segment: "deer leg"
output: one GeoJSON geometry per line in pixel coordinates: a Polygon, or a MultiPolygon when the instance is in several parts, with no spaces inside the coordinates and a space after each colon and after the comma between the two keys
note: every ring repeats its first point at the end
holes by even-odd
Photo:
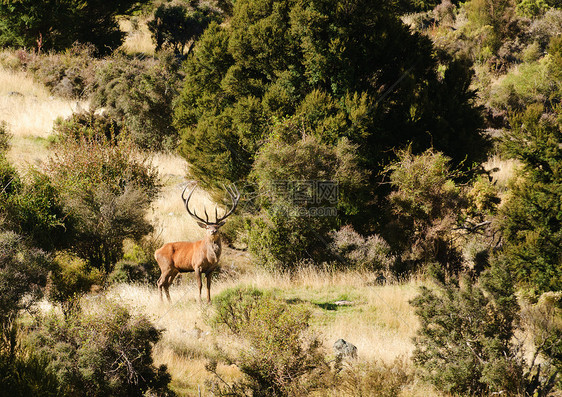
{"type": "Polygon", "coordinates": [[[157,284],[160,296],[161,301],[163,300],[163,296],[162,292],[163,288],[163,284],[165,279],[164,274],[162,273],[158,280],[157,284]]]}
{"type": "Polygon", "coordinates": [[[169,303],[171,303],[171,299],[169,293],[169,287],[173,282],[178,273],[178,271],[174,271],[167,275],[164,289],[169,303]]]}
{"type": "Polygon", "coordinates": [[[207,291],[207,297],[208,303],[211,303],[210,288],[211,290],[212,271],[205,274],[206,279],[207,291]]]}
{"type": "Polygon", "coordinates": [[[199,302],[201,303],[202,282],[201,278],[201,274],[200,270],[196,270],[195,273],[196,276],[199,293],[199,302]]]}

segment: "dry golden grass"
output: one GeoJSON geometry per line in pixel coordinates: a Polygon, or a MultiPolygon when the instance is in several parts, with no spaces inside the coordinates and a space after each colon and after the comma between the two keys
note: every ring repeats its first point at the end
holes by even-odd
{"type": "MultiPolygon", "coordinates": [[[[51,96],[46,88],[29,77],[24,72],[11,70],[0,67],[0,120],[6,122],[10,133],[13,137],[8,158],[16,167],[22,169],[30,165],[38,165],[45,161],[49,154],[45,140],[51,133],[54,120],[58,117],[67,117],[75,111],[78,105],[76,101],[67,100],[51,96]]],[[[87,104],[83,102],[79,105],[83,108],[87,108],[87,104]]]]}
{"type": "MultiPolygon", "coordinates": [[[[46,138],[51,133],[53,122],[57,117],[68,117],[78,106],[76,101],[67,100],[51,96],[45,87],[37,83],[23,72],[16,71],[0,68],[0,119],[8,123],[9,130],[14,136],[23,137],[29,136],[46,138]]],[[[84,103],[80,103],[82,107],[88,107],[84,103]]]]}
{"type": "Polygon", "coordinates": [[[510,179],[514,176],[516,171],[520,164],[517,160],[509,159],[503,159],[498,155],[492,155],[483,165],[485,170],[490,172],[494,182],[502,192],[503,191],[507,190],[508,183],[510,179]]]}
{"type": "MultiPolygon", "coordinates": [[[[288,301],[297,301],[308,305],[313,314],[311,326],[323,341],[328,357],[332,356],[332,345],[339,337],[357,345],[360,361],[380,360],[389,363],[399,356],[409,357],[413,349],[411,338],[418,326],[417,319],[408,302],[416,295],[419,281],[412,281],[402,284],[377,285],[373,283],[375,275],[366,273],[317,271],[307,267],[293,276],[269,273],[257,268],[237,276],[220,276],[213,282],[212,291],[214,296],[233,286],[246,285],[269,291],[288,301]],[[337,306],[333,303],[339,300],[350,300],[350,306],[337,306]]],[[[194,277],[185,273],[181,280],[171,287],[172,305],[160,301],[156,286],[120,284],[109,290],[109,295],[131,306],[135,311],[146,315],[160,328],[165,330],[162,339],[155,348],[154,356],[156,364],[166,364],[173,378],[173,386],[180,395],[193,395],[200,389],[205,393],[205,380],[213,377],[204,368],[208,358],[213,356],[215,343],[225,349],[231,349],[238,344],[232,337],[214,332],[207,322],[213,312],[213,307],[198,303],[194,277]]],[[[405,390],[404,396],[430,395],[427,384],[405,390]]],[[[218,371],[229,379],[236,379],[238,372],[235,367],[221,367],[218,371]]],[[[223,261],[228,262],[230,253],[226,251],[223,261]]]]}
{"type": "Polygon", "coordinates": [[[139,54],[154,55],[155,49],[150,33],[146,24],[147,20],[143,18],[132,17],[135,19],[121,19],[119,22],[121,30],[126,33],[126,37],[122,47],[125,52],[131,54],[139,54]]]}

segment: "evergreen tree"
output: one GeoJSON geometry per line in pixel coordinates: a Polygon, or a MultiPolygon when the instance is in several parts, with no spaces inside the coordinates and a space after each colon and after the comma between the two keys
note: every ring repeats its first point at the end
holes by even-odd
{"type": "Polygon", "coordinates": [[[530,105],[524,113],[513,117],[511,121],[512,130],[505,137],[504,146],[506,153],[522,162],[522,167],[516,179],[511,184],[510,194],[503,208],[502,226],[506,242],[505,254],[510,264],[511,270],[518,280],[525,283],[541,292],[551,290],[560,290],[562,286],[562,212],[560,204],[562,200],[562,124],[560,108],[555,114],[543,115],[543,105],[530,105]]]}
{"type": "MultiPolygon", "coordinates": [[[[175,110],[175,123],[182,137],[181,152],[193,166],[192,170],[196,177],[206,182],[245,178],[252,168],[256,151],[270,134],[277,121],[289,117],[328,144],[335,145],[343,136],[358,145],[364,168],[377,170],[392,157],[392,149],[412,142],[413,152],[420,152],[432,146],[450,156],[456,165],[466,159],[466,165],[484,158],[486,143],[478,131],[482,121],[478,110],[472,102],[474,93],[469,89],[471,73],[466,63],[435,54],[430,39],[411,32],[399,19],[394,4],[361,0],[335,3],[323,0],[241,0],[235,2],[230,23],[224,26],[211,24],[196,46],[185,66],[186,80],[175,110]]],[[[373,172],[372,181],[378,180],[378,173],[373,172]]]]}

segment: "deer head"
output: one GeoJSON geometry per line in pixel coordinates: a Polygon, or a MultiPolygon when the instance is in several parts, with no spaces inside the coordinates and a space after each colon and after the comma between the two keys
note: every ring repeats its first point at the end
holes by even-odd
{"type": "Polygon", "coordinates": [[[241,195],[235,185],[228,187],[224,187],[232,201],[232,207],[221,217],[218,216],[218,209],[215,205],[215,222],[209,221],[209,217],[206,208],[204,210],[205,220],[200,217],[196,214],[195,210],[191,211],[189,208],[189,201],[197,185],[195,185],[191,190],[186,198],[184,198],[185,191],[187,190],[187,185],[182,194],[182,198],[185,207],[189,215],[195,219],[200,227],[207,230],[207,234],[211,239],[218,238],[219,234],[219,229],[226,223],[226,218],[234,212],[238,204],[241,195]]]}

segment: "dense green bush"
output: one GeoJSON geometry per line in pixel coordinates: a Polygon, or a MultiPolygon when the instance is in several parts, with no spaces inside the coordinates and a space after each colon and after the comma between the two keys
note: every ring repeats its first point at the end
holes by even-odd
{"type": "MultiPolygon", "coordinates": [[[[241,370],[243,377],[240,381],[227,386],[217,381],[210,385],[215,395],[256,396],[289,396],[304,395],[319,386],[319,381],[328,368],[323,356],[319,340],[309,333],[310,313],[304,307],[290,306],[283,301],[270,296],[263,295],[254,289],[239,289],[235,291],[228,290],[216,297],[218,318],[214,320],[216,324],[225,324],[240,338],[244,346],[235,357],[222,357],[226,362],[234,364],[241,370]],[[239,316],[235,322],[224,320],[233,311],[239,316]]],[[[208,370],[217,374],[217,362],[212,362],[207,365],[208,370]]]]}
{"type": "Polygon", "coordinates": [[[330,259],[326,246],[329,231],[338,226],[338,218],[356,212],[360,196],[356,191],[365,186],[368,174],[358,166],[357,156],[352,153],[355,147],[344,138],[334,147],[323,143],[314,136],[307,136],[288,141],[286,137],[272,137],[262,146],[255,160],[252,174],[259,192],[265,192],[258,204],[263,209],[249,220],[247,225],[249,250],[267,267],[274,269],[289,269],[304,256],[318,262],[330,259]]]}
{"type": "Polygon", "coordinates": [[[460,270],[461,261],[460,254],[453,242],[453,229],[456,225],[466,201],[461,189],[454,182],[454,173],[450,167],[450,160],[441,153],[430,150],[416,156],[409,149],[399,153],[397,161],[388,167],[387,171],[394,191],[388,196],[393,216],[392,223],[388,226],[389,240],[402,255],[402,260],[408,265],[407,269],[412,270],[422,264],[437,262],[450,272],[455,273],[460,270]]]}
{"type": "Polygon", "coordinates": [[[562,131],[559,113],[544,115],[544,107],[540,105],[530,105],[523,114],[515,115],[511,121],[512,129],[505,136],[504,145],[505,153],[523,163],[517,178],[512,181],[508,197],[501,210],[501,225],[505,240],[504,254],[510,265],[510,270],[518,281],[539,292],[552,290],[559,291],[562,287],[561,263],[562,253],[562,219],[560,205],[562,198],[561,180],[562,150],[560,143],[562,139],[562,131]]]}
{"type": "MultiPolygon", "coordinates": [[[[209,184],[219,180],[237,181],[246,177],[251,170],[257,149],[272,132],[277,120],[297,116],[295,123],[299,132],[302,125],[320,135],[323,142],[334,145],[344,136],[358,146],[359,155],[369,169],[378,170],[392,155],[389,149],[412,142],[416,152],[434,145],[460,163],[467,155],[469,162],[481,160],[487,145],[479,131],[481,116],[473,104],[474,94],[469,87],[471,72],[467,63],[446,56],[434,57],[431,42],[425,37],[411,32],[398,18],[394,4],[378,1],[355,0],[351,2],[331,4],[315,0],[301,2],[262,0],[257,2],[245,0],[234,2],[233,15],[227,25],[210,24],[186,62],[184,85],[175,109],[175,122],[182,139],[181,152],[191,164],[195,177],[209,184]]],[[[373,182],[379,180],[376,172],[371,175],[373,182]]]]}
{"type": "Polygon", "coordinates": [[[60,305],[65,316],[69,315],[78,307],[81,296],[90,291],[93,285],[101,285],[103,281],[103,277],[99,271],[88,269],[86,262],[69,254],[59,254],[56,258],[53,268],[49,278],[49,285],[47,291],[49,300],[60,305]]]}
{"type": "Polygon", "coordinates": [[[180,65],[172,54],[161,53],[159,58],[142,60],[120,55],[104,60],[97,69],[91,103],[92,109],[103,109],[103,112],[118,123],[121,130],[126,131],[128,136],[140,147],[160,150],[165,149],[171,150],[176,148],[178,137],[177,132],[172,123],[172,102],[178,93],[180,77],[178,69],[180,65]]]}
{"type": "Polygon", "coordinates": [[[437,280],[435,288],[421,287],[420,295],[411,302],[420,318],[421,324],[414,342],[416,347],[413,354],[414,363],[421,367],[426,378],[442,391],[458,395],[488,395],[493,392],[520,395],[526,391],[526,376],[523,357],[517,345],[513,344],[513,337],[519,314],[519,307],[514,292],[511,274],[502,266],[497,264],[475,284],[468,279],[446,281],[441,274],[437,280]]]}
{"type": "Polygon", "coordinates": [[[151,356],[153,345],[159,341],[161,334],[145,317],[131,315],[126,308],[102,299],[93,307],[84,309],[64,318],[59,317],[54,313],[40,319],[28,336],[26,342],[30,348],[48,360],[48,369],[56,374],[62,395],[87,396],[142,396],[146,393],[165,396],[174,394],[167,388],[171,378],[165,366],[155,367],[151,356]]]}
{"type": "Polygon", "coordinates": [[[18,348],[8,351],[4,350],[0,345],[0,385],[2,385],[0,392],[0,396],[5,397],[52,397],[61,396],[59,389],[59,384],[55,374],[47,368],[48,363],[42,358],[24,349],[18,348]]]}
{"type": "Polygon", "coordinates": [[[94,58],[95,48],[91,45],[75,43],[72,47],[63,52],[51,52],[47,54],[41,54],[29,53],[25,58],[19,57],[24,60],[23,67],[37,80],[45,85],[53,94],[69,98],[87,98],[91,92],[95,77],[95,70],[100,61],[94,58]]]}
{"type": "Polygon", "coordinates": [[[260,303],[265,294],[261,291],[253,288],[241,286],[241,287],[232,288],[228,289],[216,296],[214,300],[215,306],[215,313],[212,319],[212,323],[214,328],[226,327],[231,333],[238,336],[242,336],[245,328],[251,320],[252,313],[260,303]]]}
{"type": "Polygon", "coordinates": [[[29,245],[23,237],[9,231],[0,231],[0,327],[3,327],[16,317],[19,311],[23,309],[29,309],[43,294],[44,287],[46,286],[48,273],[53,267],[53,261],[45,252],[29,245]]]}
{"type": "Polygon", "coordinates": [[[73,141],[78,141],[84,138],[93,139],[99,138],[107,140],[111,142],[116,142],[120,135],[123,129],[118,125],[116,121],[107,115],[106,113],[100,114],[90,111],[84,111],[75,113],[65,119],[59,118],[55,120],[53,128],[56,138],[60,142],[64,142],[68,140],[73,141]]]}
{"type": "Polygon", "coordinates": [[[25,235],[34,246],[47,250],[51,250],[55,248],[64,248],[66,244],[65,234],[66,228],[70,226],[61,202],[59,193],[44,175],[32,168],[22,177],[8,161],[5,154],[8,148],[9,136],[5,124],[0,123],[0,209],[1,231],[10,230],[18,234],[25,235]]]}

